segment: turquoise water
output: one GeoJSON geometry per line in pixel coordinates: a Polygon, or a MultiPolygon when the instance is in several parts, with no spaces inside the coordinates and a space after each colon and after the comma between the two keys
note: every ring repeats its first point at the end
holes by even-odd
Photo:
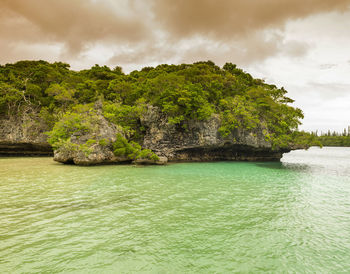
{"type": "Polygon", "coordinates": [[[143,167],[127,166],[105,166],[85,167],[67,166],[53,162],[51,158],[0,158],[0,273],[44,272],[49,273],[63,272],[68,273],[180,273],[279,272],[342,273],[350,271],[350,148],[312,148],[308,151],[295,151],[284,156],[281,163],[220,162],[214,163],[190,163],[143,167]]]}

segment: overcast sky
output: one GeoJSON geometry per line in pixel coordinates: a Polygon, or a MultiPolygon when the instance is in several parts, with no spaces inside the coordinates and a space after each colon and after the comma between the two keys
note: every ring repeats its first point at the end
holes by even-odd
{"type": "Polygon", "coordinates": [[[71,68],[77,70],[90,67],[95,64],[123,67],[124,72],[165,63],[190,63],[202,60],[211,60],[221,66],[226,62],[236,63],[240,67],[254,76],[286,88],[290,97],[296,100],[295,105],[303,110],[305,115],[301,129],[324,131],[328,129],[341,131],[350,124],[350,0],[97,0],[0,0],[0,64],[11,63],[21,60],[32,60],[63,61],[71,64],[71,68]]]}

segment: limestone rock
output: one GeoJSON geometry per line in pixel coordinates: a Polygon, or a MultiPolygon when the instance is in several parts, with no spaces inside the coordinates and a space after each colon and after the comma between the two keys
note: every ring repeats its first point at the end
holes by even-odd
{"type": "MultiPolygon", "coordinates": [[[[144,159],[138,159],[133,162],[137,164],[164,164],[176,161],[214,161],[231,160],[268,161],[279,160],[284,152],[288,152],[289,150],[272,151],[271,143],[265,140],[267,129],[263,122],[258,128],[249,131],[236,128],[229,136],[223,137],[218,131],[221,125],[220,115],[215,114],[205,121],[193,120],[187,121],[180,125],[169,124],[167,116],[154,106],[148,106],[147,111],[141,116],[141,125],[146,129],[142,144],[142,148],[151,150],[159,156],[159,161],[144,159]]],[[[69,140],[54,151],[54,160],[62,163],[82,165],[89,165],[115,163],[131,163],[131,160],[125,157],[115,157],[112,144],[116,139],[117,134],[124,136],[122,128],[117,125],[111,123],[103,116],[101,103],[97,102],[95,108],[97,116],[94,120],[91,132],[76,132],[70,136],[69,140]]],[[[40,120],[38,115],[33,114],[20,117],[0,118],[0,155],[49,155],[53,151],[46,141],[47,137],[45,132],[51,129],[40,120]]]]}
{"type": "Polygon", "coordinates": [[[149,106],[147,111],[143,116],[141,120],[142,125],[146,128],[146,134],[144,138],[143,147],[152,150],[158,155],[167,157],[169,161],[208,161],[231,160],[279,160],[282,156],[283,151],[272,151],[270,142],[266,141],[263,132],[266,128],[262,123],[260,127],[250,131],[237,129],[228,136],[224,137],[218,131],[221,125],[220,115],[215,114],[209,119],[205,121],[192,120],[186,122],[186,129],[179,125],[168,124],[166,115],[159,111],[158,107],[149,106]]]}
{"type": "Polygon", "coordinates": [[[140,158],[133,161],[134,164],[141,165],[163,165],[167,164],[168,160],[167,157],[159,157],[159,160],[155,161],[156,160],[146,159],[140,158]]]}
{"type": "Polygon", "coordinates": [[[4,116],[0,117],[0,155],[11,156],[41,156],[53,155],[53,150],[46,140],[48,136],[44,133],[50,129],[41,118],[36,111],[29,111],[22,114],[23,115],[4,116]]]}
{"type": "Polygon", "coordinates": [[[109,122],[104,118],[102,114],[99,114],[98,119],[93,121],[95,123],[92,127],[94,130],[88,133],[80,133],[78,132],[71,136],[70,141],[60,147],[54,151],[54,160],[62,163],[82,165],[92,165],[109,163],[128,162],[132,162],[126,158],[116,157],[113,152],[112,144],[116,139],[116,134],[123,134],[122,130],[120,127],[109,122]]]}

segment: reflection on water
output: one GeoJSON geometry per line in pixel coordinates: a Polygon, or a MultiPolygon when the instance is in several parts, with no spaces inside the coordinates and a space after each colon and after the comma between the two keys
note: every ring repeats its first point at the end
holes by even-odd
{"type": "Polygon", "coordinates": [[[321,173],[325,175],[350,176],[350,148],[332,147],[328,147],[320,148],[316,147],[312,147],[308,150],[301,150],[293,151],[289,153],[285,154],[281,160],[282,164],[287,168],[294,169],[304,169],[309,172],[316,173],[321,173]]]}
{"type": "Polygon", "coordinates": [[[350,268],[350,148],[312,148],[307,151],[295,151],[284,155],[281,163],[253,163],[237,162],[173,164],[166,166],[153,166],[138,168],[131,166],[109,166],[81,167],[61,165],[53,162],[51,158],[0,158],[0,273],[45,272],[169,272],[173,273],[196,272],[301,272],[334,273],[347,272],[350,268]]]}

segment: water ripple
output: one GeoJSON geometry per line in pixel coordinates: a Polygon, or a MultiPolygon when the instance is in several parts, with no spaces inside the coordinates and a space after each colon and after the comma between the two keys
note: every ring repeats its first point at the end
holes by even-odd
{"type": "Polygon", "coordinates": [[[200,273],[217,272],[304,272],[337,273],[347,272],[350,268],[350,191],[349,160],[339,151],[311,149],[307,152],[297,152],[285,156],[282,163],[244,163],[240,162],[175,164],[162,167],[103,166],[84,168],[56,164],[49,158],[0,158],[0,273],[41,272],[120,272],[124,273],[143,272],[200,273]]]}

